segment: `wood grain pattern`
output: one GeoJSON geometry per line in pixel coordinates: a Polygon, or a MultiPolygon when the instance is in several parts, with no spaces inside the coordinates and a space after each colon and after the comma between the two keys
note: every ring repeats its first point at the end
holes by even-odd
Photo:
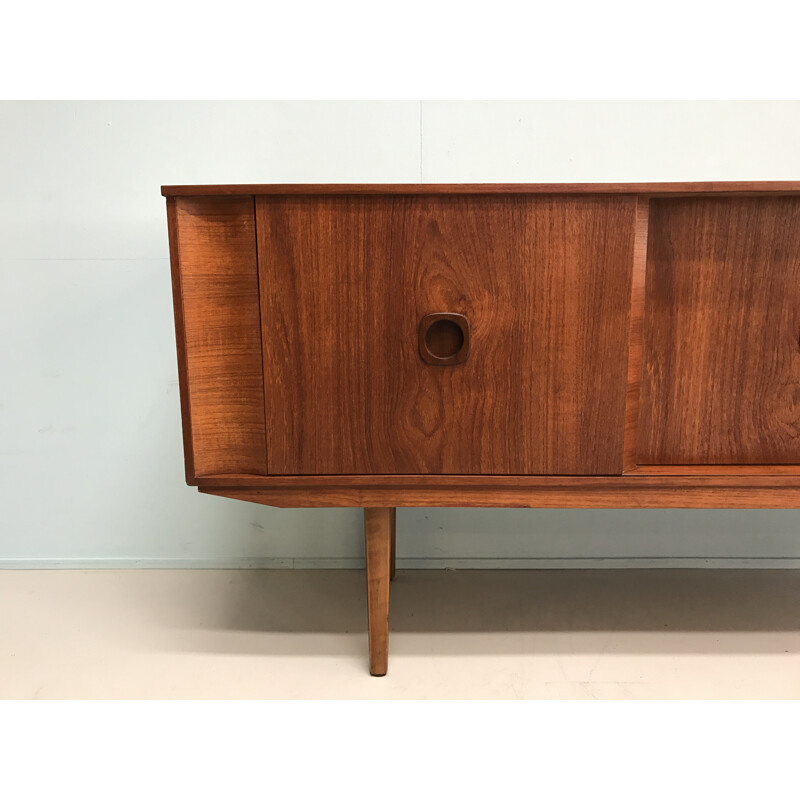
{"type": "Polygon", "coordinates": [[[174,245],[173,265],[177,267],[175,305],[178,336],[184,419],[190,429],[190,445],[187,450],[187,471],[197,476],[216,472],[266,474],[266,445],[258,283],[253,198],[182,198],[175,200],[169,218],[171,241],[174,245]]]}
{"type": "Polygon", "coordinates": [[[369,644],[369,655],[370,673],[374,676],[385,676],[388,665],[389,615],[389,603],[392,555],[391,546],[394,508],[364,508],[365,543],[369,644]]]}
{"type": "Polygon", "coordinates": [[[703,193],[744,194],[779,193],[800,193],[800,181],[706,181],[700,182],[596,183],[549,183],[529,184],[515,183],[493,184],[252,184],[206,185],[169,185],[160,187],[163,196],[286,195],[325,195],[340,194],[360,195],[491,194],[657,194],[661,195],[703,193]]]}
{"type": "Polygon", "coordinates": [[[637,204],[635,226],[635,236],[631,288],[631,299],[628,340],[628,354],[623,455],[623,472],[629,472],[637,469],[638,457],[637,449],[638,443],[639,409],[641,386],[644,313],[645,297],[647,246],[649,211],[649,199],[639,198],[637,204]]]}
{"type": "Polygon", "coordinates": [[[800,203],[800,197],[777,198],[693,198],[651,201],[648,253],[642,403],[639,443],[640,464],[787,464],[800,462],[800,203]]]}
{"type": "Polygon", "coordinates": [[[390,531],[391,539],[390,572],[390,580],[394,581],[396,574],[396,508],[390,508],[390,531]]]}
{"type": "Polygon", "coordinates": [[[192,484],[195,477],[195,472],[191,428],[191,407],[189,395],[185,333],[183,310],[183,297],[178,242],[178,222],[177,211],[178,201],[171,197],[166,200],[171,274],[171,279],[178,371],[184,457],[185,479],[187,483],[192,484]]]}
{"type": "Polygon", "coordinates": [[[462,490],[484,487],[488,490],[519,489],[575,489],[608,490],[616,486],[623,489],[689,488],[695,486],[717,488],[757,487],[774,488],[800,488],[800,472],[784,467],[757,470],[749,467],[726,467],[723,473],[719,467],[670,467],[663,468],[642,467],[635,472],[620,476],[510,475],[283,475],[267,476],[239,475],[215,475],[196,479],[196,484],[202,488],[243,487],[273,489],[325,490],[335,487],[370,488],[462,490]]]}
{"type": "Polygon", "coordinates": [[[269,440],[268,472],[279,474],[372,473],[619,473],[622,468],[627,342],[637,200],[632,197],[410,197],[256,197],[269,440]],[[417,335],[420,318],[435,312],[464,313],[471,325],[471,351],[467,363],[449,367],[427,365],[419,357],[417,335]]]}
{"type": "Polygon", "coordinates": [[[787,467],[729,467],[660,468],[641,467],[635,472],[620,476],[504,476],[456,475],[236,476],[213,476],[199,481],[202,492],[283,507],[386,506],[572,507],[595,508],[793,508],[800,507],[800,473],[787,467]]]}
{"type": "MultiPolygon", "coordinates": [[[[709,475],[727,476],[738,480],[744,477],[753,475],[772,478],[776,476],[800,476],[800,465],[782,465],[760,464],[758,465],[639,465],[636,471],[637,475],[645,476],[650,475],[704,476],[709,475]]],[[[775,484],[780,486],[780,480],[775,484]]]]}
{"type": "Polygon", "coordinates": [[[397,506],[440,506],[572,508],[800,508],[800,196],[800,183],[505,186],[226,186],[186,188],[166,186],[187,479],[206,494],[283,507],[364,506],[370,673],[387,674],[390,582],[395,576],[397,506]],[[428,314],[444,315],[429,329],[428,314]]]}
{"type": "Polygon", "coordinates": [[[800,488],[750,487],[745,485],[721,488],[700,486],[652,488],[614,485],[605,488],[541,489],[475,487],[449,491],[433,488],[359,488],[343,486],[320,489],[199,488],[202,493],[285,508],[314,507],[448,507],[523,508],[622,508],[636,509],[659,508],[724,508],[783,509],[800,508],[800,488]]]}

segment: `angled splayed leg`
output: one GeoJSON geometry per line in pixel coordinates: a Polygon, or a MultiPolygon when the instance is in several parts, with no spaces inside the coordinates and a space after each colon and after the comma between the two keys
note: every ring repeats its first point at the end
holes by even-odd
{"type": "Polygon", "coordinates": [[[395,508],[364,508],[369,641],[370,673],[375,676],[382,676],[386,674],[388,663],[388,643],[389,585],[393,571],[393,537],[395,514],[395,508]]]}

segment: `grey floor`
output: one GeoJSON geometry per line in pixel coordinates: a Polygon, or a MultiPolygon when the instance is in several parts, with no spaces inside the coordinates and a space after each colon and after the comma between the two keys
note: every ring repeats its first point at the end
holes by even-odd
{"type": "Polygon", "coordinates": [[[368,676],[364,573],[354,570],[0,570],[0,698],[800,698],[800,570],[631,570],[432,571],[401,570],[392,586],[389,674],[383,679],[368,676]]]}

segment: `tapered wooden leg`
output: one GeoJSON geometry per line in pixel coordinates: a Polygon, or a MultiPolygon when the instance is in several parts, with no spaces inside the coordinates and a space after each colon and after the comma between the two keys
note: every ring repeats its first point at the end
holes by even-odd
{"type": "Polygon", "coordinates": [[[382,676],[386,674],[388,665],[388,637],[389,591],[392,557],[392,533],[395,510],[391,508],[364,508],[369,644],[370,673],[375,676],[382,676]]]}
{"type": "Polygon", "coordinates": [[[396,509],[392,507],[390,517],[391,542],[390,571],[390,580],[394,581],[396,572],[396,509]]]}

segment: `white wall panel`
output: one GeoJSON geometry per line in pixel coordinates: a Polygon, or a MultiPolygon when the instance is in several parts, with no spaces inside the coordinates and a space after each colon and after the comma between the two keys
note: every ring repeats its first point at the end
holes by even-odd
{"type": "MultiPolygon", "coordinates": [[[[184,485],[165,210],[158,188],[163,183],[260,182],[575,181],[591,180],[796,179],[800,176],[800,103],[683,104],[431,103],[419,103],[199,103],[0,103],[0,564],[50,564],[353,564],[364,553],[359,510],[280,510],[202,495],[184,485]]],[[[399,513],[398,556],[408,565],[566,563],[650,563],[767,558],[786,564],[800,557],[800,511],[638,511],[403,509],[399,513]]]]}

